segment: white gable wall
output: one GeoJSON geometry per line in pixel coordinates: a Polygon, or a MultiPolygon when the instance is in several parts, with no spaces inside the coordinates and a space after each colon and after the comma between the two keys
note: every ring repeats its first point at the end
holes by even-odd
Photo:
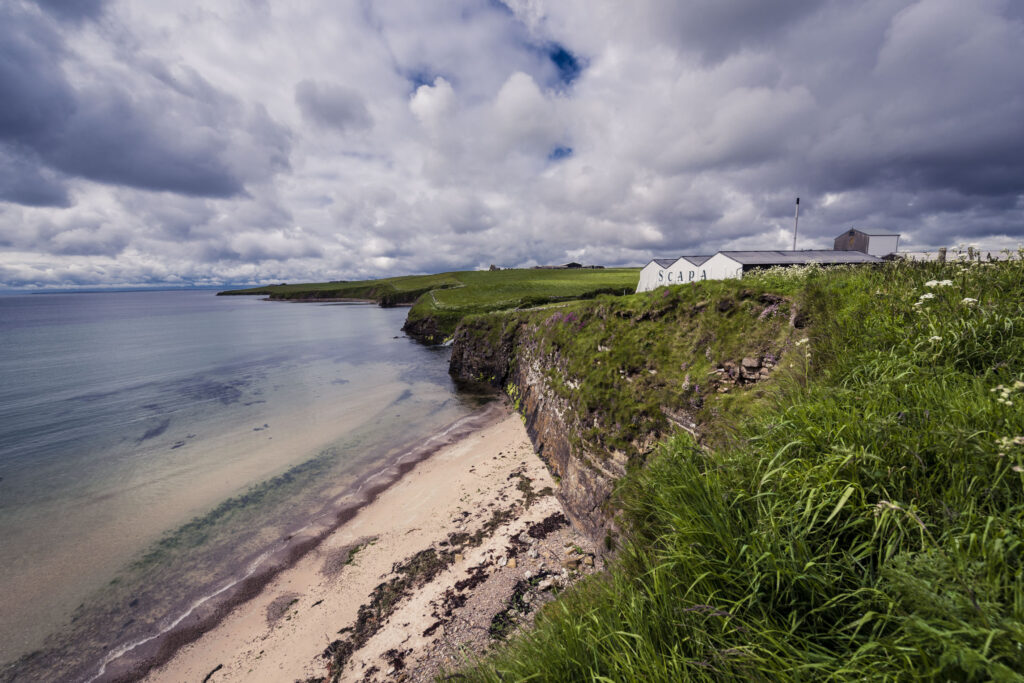
{"type": "Polygon", "coordinates": [[[899,235],[869,235],[867,253],[874,256],[883,257],[889,254],[896,253],[899,239],[899,235]]]}
{"type": "Polygon", "coordinates": [[[710,279],[703,265],[699,266],[694,264],[684,257],[680,257],[672,264],[666,268],[653,261],[642,269],[636,292],[650,291],[659,287],[690,283],[710,279]]]}
{"type": "Polygon", "coordinates": [[[653,260],[641,270],[638,284],[636,292],[643,292],[652,290],[665,284],[664,279],[664,268],[653,260]]]}
{"type": "Polygon", "coordinates": [[[684,257],[680,257],[673,264],[670,269],[671,276],[674,278],[672,284],[684,284],[706,280],[707,277],[702,265],[700,266],[694,264],[684,257]]]}
{"type": "Polygon", "coordinates": [[[659,287],[696,282],[705,280],[738,278],[742,276],[742,264],[719,252],[699,266],[694,264],[684,257],[681,257],[668,267],[662,267],[656,261],[652,261],[641,270],[636,293],[650,291],[659,287]]]}
{"type": "Polygon", "coordinates": [[[738,278],[742,277],[742,264],[720,252],[719,252],[706,261],[701,267],[706,274],[706,279],[712,280],[738,278]]]}

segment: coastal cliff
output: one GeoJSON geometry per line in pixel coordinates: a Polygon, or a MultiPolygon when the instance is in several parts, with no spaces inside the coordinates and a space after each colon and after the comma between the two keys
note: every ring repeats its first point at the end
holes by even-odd
{"type": "Polygon", "coordinates": [[[482,382],[505,391],[524,420],[535,449],[559,483],[557,494],[576,527],[610,550],[616,536],[614,490],[631,465],[642,464],[662,438],[680,429],[706,440],[724,436],[706,428],[724,410],[736,415],[761,391],[804,321],[788,298],[734,283],[717,283],[712,287],[663,289],[629,297],[607,297],[557,306],[468,317],[455,330],[450,366],[452,376],[462,382],[482,382]]]}
{"type": "Polygon", "coordinates": [[[536,329],[527,323],[509,322],[508,317],[495,314],[460,326],[455,335],[450,369],[456,379],[472,382],[484,382],[507,391],[516,409],[522,416],[535,450],[559,484],[557,494],[575,526],[592,539],[601,539],[609,530],[609,517],[603,509],[617,479],[625,474],[626,459],[619,454],[603,459],[594,457],[580,444],[579,435],[585,430],[569,400],[554,391],[547,379],[551,375],[564,373],[564,363],[558,355],[544,353],[536,335],[536,329]],[[489,326],[493,324],[500,327],[496,334],[489,326]]]}

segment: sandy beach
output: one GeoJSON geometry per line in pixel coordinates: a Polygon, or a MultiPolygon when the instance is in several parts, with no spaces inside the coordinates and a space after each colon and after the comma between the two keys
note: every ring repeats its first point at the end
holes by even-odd
{"type": "Polygon", "coordinates": [[[571,528],[552,492],[555,485],[541,460],[535,455],[519,415],[510,415],[444,448],[417,465],[290,568],[277,575],[257,596],[235,608],[224,620],[147,676],[147,681],[255,681],[330,680],[333,675],[344,681],[428,680],[443,666],[451,667],[478,653],[531,619],[531,614],[560,588],[596,569],[593,546],[571,528]]]}

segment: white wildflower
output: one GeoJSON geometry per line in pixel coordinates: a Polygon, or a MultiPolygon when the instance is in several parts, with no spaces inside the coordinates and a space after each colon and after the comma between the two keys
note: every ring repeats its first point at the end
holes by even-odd
{"type": "Polygon", "coordinates": [[[937,287],[941,287],[954,285],[952,280],[932,280],[925,283],[925,286],[930,288],[937,287]]]}
{"type": "Polygon", "coordinates": [[[1018,380],[1016,381],[1015,381],[1013,385],[1013,389],[1019,391],[1024,390],[1024,381],[1018,380]]]}
{"type": "Polygon", "coordinates": [[[809,338],[805,337],[796,342],[795,346],[801,346],[809,342],[809,338]]]}
{"type": "Polygon", "coordinates": [[[969,297],[966,297],[962,299],[961,303],[965,305],[971,306],[977,303],[977,299],[969,297]]]}
{"type": "Polygon", "coordinates": [[[942,337],[940,336],[934,335],[929,338],[930,343],[931,342],[938,342],[942,341],[942,337]]]}

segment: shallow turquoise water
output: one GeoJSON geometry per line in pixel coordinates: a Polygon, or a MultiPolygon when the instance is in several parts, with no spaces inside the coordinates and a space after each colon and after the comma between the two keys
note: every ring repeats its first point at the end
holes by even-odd
{"type": "Polygon", "coordinates": [[[209,292],[98,293],[0,296],[0,595],[17,597],[0,601],[0,662],[10,662],[31,651],[74,652],[83,666],[117,644],[139,637],[173,616],[188,599],[225,582],[241,558],[252,558],[343,498],[358,476],[472,412],[479,403],[456,392],[447,374],[447,354],[397,336],[407,310],[356,304],[271,304],[248,297],[217,297],[209,292]]]}

